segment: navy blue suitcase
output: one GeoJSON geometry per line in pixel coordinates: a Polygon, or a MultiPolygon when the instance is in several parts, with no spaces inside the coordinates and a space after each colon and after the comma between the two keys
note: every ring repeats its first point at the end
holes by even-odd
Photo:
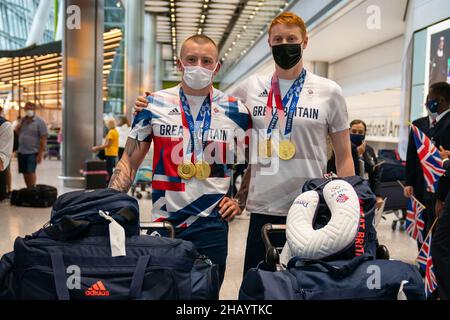
{"type": "Polygon", "coordinates": [[[75,240],[56,240],[47,234],[44,228],[33,235],[16,239],[13,252],[5,256],[0,264],[0,295],[0,299],[43,300],[132,300],[138,299],[149,300],[167,300],[218,299],[218,273],[217,266],[212,264],[210,260],[198,254],[191,242],[163,237],[141,236],[126,237],[126,257],[111,257],[110,237],[86,237],[75,240]]]}

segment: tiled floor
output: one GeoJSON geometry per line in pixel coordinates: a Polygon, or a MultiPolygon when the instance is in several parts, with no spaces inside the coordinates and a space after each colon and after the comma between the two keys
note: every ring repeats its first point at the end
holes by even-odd
{"type": "MultiPolygon", "coordinates": [[[[7,252],[12,250],[14,241],[17,236],[22,236],[34,232],[48,221],[50,213],[50,209],[22,208],[10,206],[8,201],[0,202],[0,254],[7,252]]],[[[230,223],[229,240],[229,251],[225,278],[220,295],[220,299],[237,299],[240,285],[242,278],[243,258],[245,251],[245,247],[248,225],[248,216],[244,215],[230,223]]],[[[378,232],[379,242],[387,246],[390,251],[392,259],[402,260],[406,262],[413,263],[417,254],[417,250],[416,243],[403,232],[398,231],[392,231],[391,226],[394,214],[386,215],[387,219],[382,221],[378,227],[378,232]]],[[[70,191],[71,189],[64,188],[61,181],[56,178],[61,172],[61,162],[53,160],[46,160],[38,169],[37,173],[38,177],[38,183],[49,184],[57,187],[59,194],[70,191]]],[[[151,200],[143,199],[139,201],[141,210],[141,221],[150,221],[151,200]]],[[[13,183],[13,188],[17,189],[25,186],[23,179],[17,172],[17,163],[14,159],[12,163],[13,183]]]]}

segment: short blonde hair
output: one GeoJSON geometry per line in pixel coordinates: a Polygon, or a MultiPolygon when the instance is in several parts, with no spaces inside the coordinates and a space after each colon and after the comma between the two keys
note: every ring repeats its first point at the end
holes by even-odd
{"type": "Polygon", "coordinates": [[[192,41],[198,44],[204,45],[209,43],[213,45],[216,51],[216,59],[218,59],[219,54],[219,50],[217,45],[214,40],[207,36],[202,34],[198,35],[195,35],[191,36],[185,40],[183,41],[180,52],[180,59],[183,55],[185,46],[187,42],[192,41]]]}
{"type": "Polygon", "coordinates": [[[272,20],[271,24],[269,28],[269,37],[273,27],[276,25],[282,24],[289,25],[295,25],[299,27],[301,31],[302,37],[305,38],[307,34],[306,24],[305,24],[304,20],[292,12],[283,12],[272,20]]]}
{"type": "Polygon", "coordinates": [[[111,118],[107,120],[106,121],[106,127],[109,129],[114,129],[116,127],[116,123],[115,119],[111,118]]]}

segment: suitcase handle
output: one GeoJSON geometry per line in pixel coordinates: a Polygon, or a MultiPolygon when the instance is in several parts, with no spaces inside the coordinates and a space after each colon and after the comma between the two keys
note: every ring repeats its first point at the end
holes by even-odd
{"type": "Polygon", "coordinates": [[[269,236],[270,233],[277,232],[285,232],[286,228],[286,224],[274,224],[268,223],[263,226],[261,232],[262,237],[266,250],[265,262],[270,266],[274,268],[276,267],[277,263],[279,263],[279,254],[277,248],[274,247],[270,241],[269,236]]]}
{"type": "Polygon", "coordinates": [[[273,248],[273,246],[270,241],[269,236],[270,233],[277,232],[285,232],[286,228],[286,224],[276,224],[266,223],[262,228],[262,237],[266,250],[270,249],[268,248],[273,248]]]}
{"type": "Polygon", "coordinates": [[[145,223],[141,223],[141,227],[140,225],[141,230],[148,230],[154,228],[159,228],[166,229],[169,233],[170,238],[174,239],[175,237],[175,230],[173,226],[170,222],[166,221],[161,221],[163,222],[155,222],[145,223]]]}

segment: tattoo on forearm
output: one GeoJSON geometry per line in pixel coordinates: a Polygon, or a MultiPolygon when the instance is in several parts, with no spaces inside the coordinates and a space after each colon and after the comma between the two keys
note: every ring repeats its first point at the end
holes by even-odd
{"type": "Polygon", "coordinates": [[[115,189],[123,193],[127,193],[131,186],[135,177],[136,171],[132,169],[130,164],[128,164],[121,160],[118,164],[111,179],[110,178],[109,188],[115,189]]]}
{"type": "Polygon", "coordinates": [[[125,147],[125,151],[130,158],[134,153],[135,152],[140,149],[141,145],[141,143],[139,140],[135,139],[128,138],[125,147]]]}
{"type": "Polygon", "coordinates": [[[135,139],[128,138],[125,146],[124,155],[117,165],[113,175],[110,180],[109,187],[118,190],[122,192],[127,193],[131,186],[134,180],[139,164],[136,163],[136,157],[140,158],[139,157],[139,152],[144,151],[141,148],[141,142],[135,139]]]}

